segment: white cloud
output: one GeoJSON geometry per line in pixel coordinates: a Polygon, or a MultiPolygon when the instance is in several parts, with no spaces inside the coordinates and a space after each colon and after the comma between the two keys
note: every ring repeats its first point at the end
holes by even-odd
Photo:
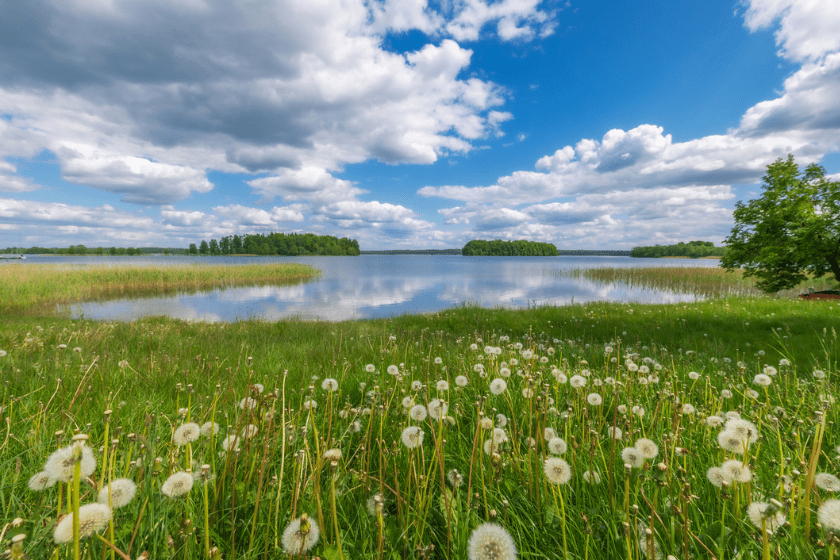
{"type": "MultiPolygon", "coordinates": [[[[440,34],[449,21],[479,21],[467,14],[479,9],[483,23],[511,17],[523,25],[546,27],[550,18],[538,9],[539,2],[506,1],[488,6],[474,0],[452,11],[430,8],[425,1],[368,3],[363,0],[253,3],[242,0],[222,2],[140,0],[128,3],[33,0],[3,4],[2,18],[16,22],[0,51],[0,113],[9,118],[0,119],[0,157],[32,157],[46,150],[54,154],[66,181],[122,195],[125,201],[143,204],[169,204],[212,189],[206,170],[274,173],[280,177],[277,188],[288,195],[313,169],[327,175],[349,164],[375,159],[388,163],[431,163],[447,153],[471,151],[473,141],[495,133],[510,114],[497,110],[506,94],[489,80],[461,76],[473,53],[444,37],[404,55],[383,49],[381,33],[414,29],[440,34]]],[[[324,178],[325,189],[312,191],[314,201],[334,197],[336,183],[324,178]]],[[[261,195],[272,196],[268,181],[256,184],[261,195]]],[[[6,180],[6,189],[20,192],[22,183],[6,180]]]]}
{"type": "Polygon", "coordinates": [[[744,17],[746,26],[752,31],[768,27],[779,20],[779,27],[775,34],[776,42],[781,48],[780,55],[799,62],[819,59],[828,53],[840,50],[840,4],[835,0],[750,0],[745,3],[748,7],[744,17]]]}
{"type": "Polygon", "coordinates": [[[299,206],[293,207],[275,207],[268,211],[261,209],[242,206],[242,205],[235,204],[223,207],[215,207],[213,210],[217,217],[228,222],[234,223],[238,226],[258,226],[279,229],[278,223],[285,222],[300,222],[304,220],[304,217],[299,206]]]}

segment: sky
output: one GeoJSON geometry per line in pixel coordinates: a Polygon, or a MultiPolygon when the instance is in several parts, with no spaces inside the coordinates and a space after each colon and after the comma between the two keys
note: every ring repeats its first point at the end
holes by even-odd
{"type": "Polygon", "coordinates": [[[150,0],[6,0],[0,4],[0,246],[178,247],[235,234],[309,232],[358,239],[362,250],[459,248],[471,239],[524,239],[553,243],[560,249],[629,249],[635,246],[706,240],[720,244],[732,228],[735,203],[759,197],[766,166],[791,153],[802,167],[815,162],[840,181],[840,4],[835,0],[763,0],[683,2],[668,0],[150,0]]]}

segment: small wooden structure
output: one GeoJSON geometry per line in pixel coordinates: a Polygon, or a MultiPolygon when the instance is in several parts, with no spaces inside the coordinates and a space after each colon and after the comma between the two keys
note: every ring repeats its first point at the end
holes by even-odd
{"type": "Polygon", "coordinates": [[[840,290],[825,290],[816,292],[811,290],[809,293],[801,294],[797,297],[804,299],[811,300],[838,299],[840,299],[840,290]]]}

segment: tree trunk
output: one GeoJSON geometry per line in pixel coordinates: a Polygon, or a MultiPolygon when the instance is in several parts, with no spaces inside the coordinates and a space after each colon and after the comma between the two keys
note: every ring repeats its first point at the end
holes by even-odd
{"type": "Polygon", "coordinates": [[[834,275],[837,282],[840,283],[840,265],[837,258],[837,253],[832,253],[828,255],[827,254],[826,258],[834,275]]]}

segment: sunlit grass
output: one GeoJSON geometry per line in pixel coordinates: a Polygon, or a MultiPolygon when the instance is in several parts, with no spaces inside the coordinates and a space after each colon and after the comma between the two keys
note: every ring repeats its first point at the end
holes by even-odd
{"type": "Polygon", "coordinates": [[[20,553],[32,558],[73,558],[73,544],[55,544],[54,529],[68,507],[68,482],[35,492],[28,487],[51,453],[70,444],[73,433],[86,433],[97,464],[91,475],[80,478],[80,504],[92,503],[109,481],[127,477],[137,485],[136,497],[113,513],[113,524],[80,541],[80,558],[111,558],[110,542],[126,557],[263,559],[286,558],[284,530],[304,513],[320,530],[307,555],[325,558],[465,558],[470,534],[489,520],[507,529],[522,558],[640,559],[649,558],[763,558],[765,550],[761,531],[749,517],[750,505],[777,500],[786,523],[767,538],[767,554],[776,559],[828,558],[829,531],[817,514],[834,494],[815,483],[817,473],[839,474],[837,422],[837,304],[768,298],[727,298],[690,304],[652,305],[607,303],[511,310],[462,307],[437,313],[368,321],[201,324],[160,318],[122,323],[6,315],[0,323],[0,537],[4,550],[21,532],[20,553]],[[743,453],[723,449],[708,418],[736,413],[753,424],[759,436],[743,453]],[[731,459],[750,467],[750,480],[715,487],[706,474],[731,459]],[[185,441],[181,425],[219,423],[217,436],[185,441]],[[188,469],[197,476],[192,488],[176,498],[165,480],[188,469]],[[656,456],[642,458],[640,468],[625,468],[625,448],[653,451],[642,438],[656,444],[656,456]],[[422,429],[423,441],[411,449],[402,442],[405,428],[422,429]],[[561,462],[547,477],[544,461],[555,455],[572,469],[567,482],[561,462]],[[425,408],[425,418],[409,416],[407,404],[425,408]]]}
{"type": "Polygon", "coordinates": [[[315,277],[319,272],[308,265],[293,263],[236,266],[222,265],[128,266],[27,264],[15,262],[0,263],[0,312],[23,314],[42,313],[53,309],[59,304],[127,297],[197,291],[229,286],[281,284],[297,282],[315,277]]]}

